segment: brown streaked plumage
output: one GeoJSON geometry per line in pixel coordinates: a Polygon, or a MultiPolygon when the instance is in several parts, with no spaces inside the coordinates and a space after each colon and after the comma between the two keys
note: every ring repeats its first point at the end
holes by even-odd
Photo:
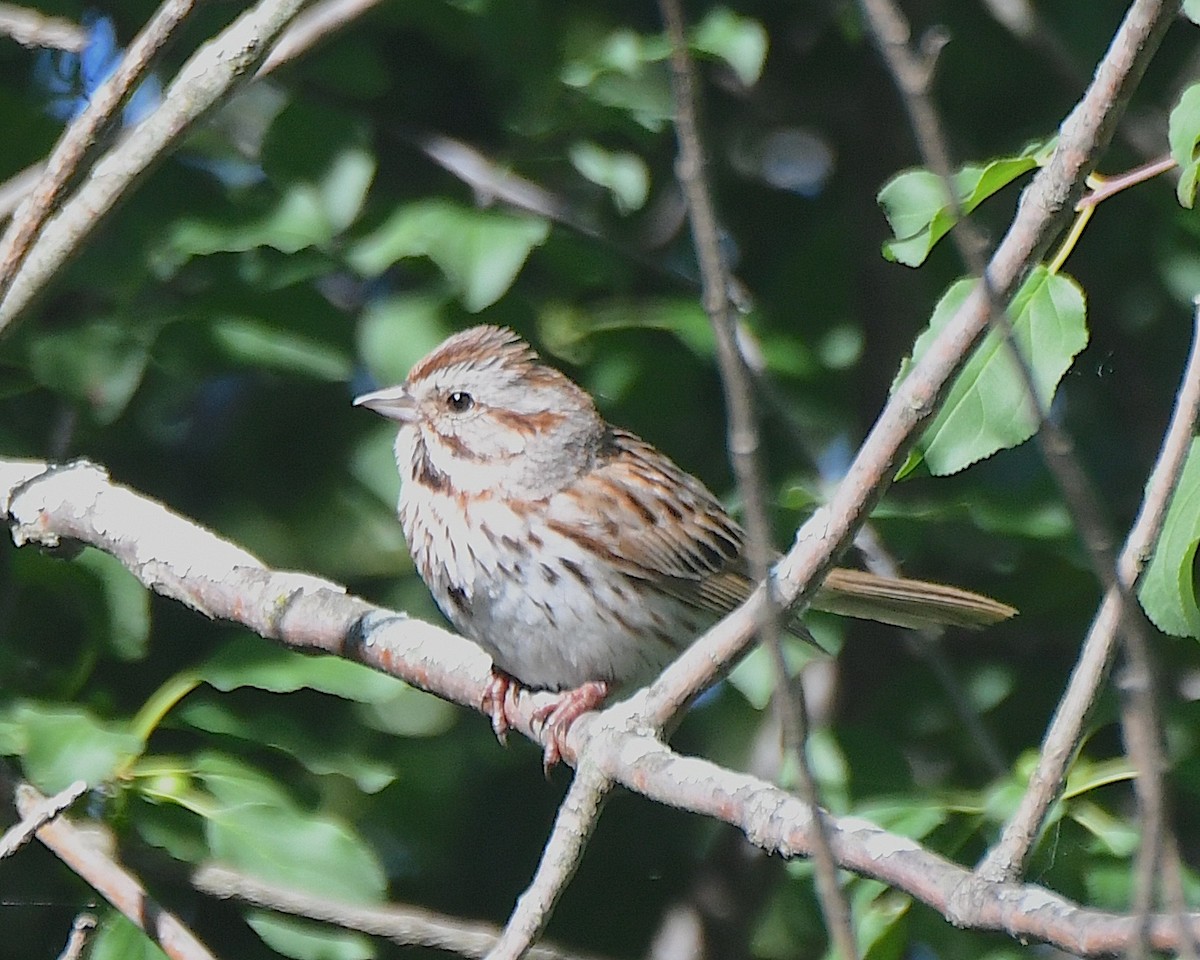
{"type": "MultiPolygon", "coordinates": [[[[356,402],[400,423],[395,453],[402,480],[399,515],[416,566],[448,620],[492,654],[496,669],[483,704],[500,736],[506,731],[519,685],[565,692],[540,718],[552,729],[545,762],[555,762],[562,736],[578,714],[599,704],[611,689],[649,680],[709,623],[738,605],[750,594],[741,529],[704,485],[639,437],[604,422],[589,395],[561,373],[541,363],[529,345],[507,329],[480,325],[452,336],[414,366],[404,384],[358,397],[356,402]]],[[[1017,612],[1007,605],[955,587],[839,569],[832,571],[812,601],[814,608],[906,626],[945,624],[978,627],[1005,619],[1017,612]]]]}

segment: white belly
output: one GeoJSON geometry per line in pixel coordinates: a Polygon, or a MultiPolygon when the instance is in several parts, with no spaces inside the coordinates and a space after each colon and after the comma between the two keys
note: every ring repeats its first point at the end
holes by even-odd
{"type": "Polygon", "coordinates": [[[711,618],[644,583],[605,568],[577,543],[550,530],[539,530],[540,544],[530,542],[531,519],[490,498],[472,499],[465,511],[455,495],[406,482],[401,494],[400,515],[413,559],[440,608],[458,630],[488,651],[497,666],[528,686],[556,690],[571,688],[592,680],[606,680],[620,686],[649,682],[711,618]]]}

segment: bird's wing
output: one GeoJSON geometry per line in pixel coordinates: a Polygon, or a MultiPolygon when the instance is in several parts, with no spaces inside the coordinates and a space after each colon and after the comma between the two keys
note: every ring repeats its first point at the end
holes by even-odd
{"type": "Polygon", "coordinates": [[[712,589],[710,597],[697,593],[707,583],[729,571],[740,571],[744,533],[705,486],[641,439],[625,431],[613,430],[609,447],[598,464],[582,477],[550,498],[546,515],[551,529],[603,557],[628,576],[659,584],[666,592],[685,591],[687,600],[720,612],[733,608],[748,591],[731,586],[712,589]]]}
{"type": "MultiPolygon", "coordinates": [[[[704,485],[635,435],[613,429],[608,455],[583,477],[550,498],[547,515],[550,528],[603,557],[628,576],[649,582],[662,592],[721,616],[742,603],[753,588],[743,554],[744,533],[704,485]]],[[[837,568],[831,571],[810,602],[815,609],[907,627],[946,625],[981,627],[1015,615],[1013,607],[967,590],[924,581],[880,576],[867,572],[837,568]]],[[[788,628],[803,636],[803,628],[794,620],[788,628]]]]}

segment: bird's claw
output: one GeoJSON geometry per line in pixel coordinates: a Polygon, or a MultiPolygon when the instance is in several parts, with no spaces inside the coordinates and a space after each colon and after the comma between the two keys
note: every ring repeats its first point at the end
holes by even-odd
{"type": "Polygon", "coordinates": [[[522,687],[515,678],[494,667],[485,687],[480,705],[482,712],[489,716],[494,733],[501,744],[506,745],[508,731],[512,726],[517,713],[517,697],[522,687]]]}
{"type": "MultiPolygon", "coordinates": [[[[578,717],[601,706],[611,690],[607,681],[590,681],[575,688],[563,691],[546,703],[535,709],[531,716],[531,721],[539,726],[544,736],[543,768],[546,775],[560,762],[564,753],[569,729],[578,717]]],[[[486,684],[480,704],[482,712],[489,716],[496,738],[505,745],[507,734],[518,718],[517,697],[523,687],[517,679],[494,667],[486,684]]]]}
{"type": "Polygon", "coordinates": [[[590,681],[575,688],[562,692],[552,700],[536,709],[532,716],[534,722],[540,724],[544,737],[543,769],[547,777],[561,759],[566,745],[566,738],[571,726],[579,716],[596,709],[604,703],[610,691],[610,684],[604,681],[590,681]]]}

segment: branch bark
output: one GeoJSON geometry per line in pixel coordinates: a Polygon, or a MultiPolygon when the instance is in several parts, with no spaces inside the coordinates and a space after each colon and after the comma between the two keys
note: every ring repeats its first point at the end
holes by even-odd
{"type": "MultiPolygon", "coordinates": [[[[0,460],[0,512],[7,517],[18,543],[56,547],[72,540],[102,549],[116,557],[147,586],[211,617],[233,621],[301,650],[331,652],[380,669],[445,698],[478,709],[489,672],[490,659],[470,641],[423,622],[346,595],[339,586],[309,575],[271,571],[246,552],[131,490],[113,484],[95,465],[80,463],[49,470],[42,462],[0,460]]],[[[969,901],[953,895],[973,879],[969,870],[929,851],[911,839],[887,832],[857,817],[825,817],[836,865],[901,889],[963,927],[1047,942],[1084,957],[1123,951],[1138,936],[1138,918],[1084,908],[1037,885],[974,880],[969,901]]],[[[582,717],[571,729],[565,759],[572,763],[583,749],[601,775],[653,800],[733,824],[760,848],[786,858],[812,855],[813,819],[809,805],[763,780],[674,752],[636,722],[647,708],[645,691],[603,712],[582,717]]],[[[1151,915],[1147,928],[1152,948],[1177,950],[1181,938],[1200,937],[1200,913],[1182,916],[1151,915]]],[[[531,714],[548,695],[521,694],[516,729],[537,740],[531,714]]]]}

